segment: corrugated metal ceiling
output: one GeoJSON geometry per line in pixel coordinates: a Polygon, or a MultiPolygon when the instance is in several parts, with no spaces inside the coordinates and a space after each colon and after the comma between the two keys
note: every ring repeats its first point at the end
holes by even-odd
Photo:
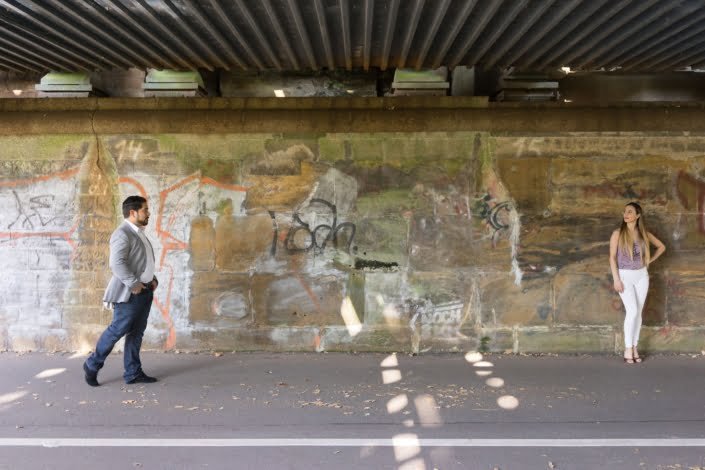
{"type": "Polygon", "coordinates": [[[511,66],[520,71],[552,71],[562,66],[585,70],[665,71],[705,65],[705,0],[187,0],[0,0],[0,70],[31,71],[86,71],[125,68],[259,70],[434,68],[441,66],[479,65],[486,69],[511,66]]]}

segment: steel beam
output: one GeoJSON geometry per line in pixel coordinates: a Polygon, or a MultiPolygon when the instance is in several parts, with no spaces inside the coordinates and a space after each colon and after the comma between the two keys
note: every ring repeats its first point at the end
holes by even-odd
{"type": "MultiPolygon", "coordinates": [[[[622,11],[632,0],[621,0],[609,3],[607,8],[599,11],[596,18],[591,17],[587,24],[582,24],[574,29],[574,34],[570,34],[570,39],[561,42],[559,47],[554,50],[537,63],[532,64],[524,62],[521,64],[538,69],[542,69],[551,64],[557,59],[580,44],[594,31],[611,18],[622,11]]],[[[561,65],[570,65],[568,64],[558,64],[561,65]]]]}
{"type": "MultiPolygon", "coordinates": [[[[55,9],[67,15],[84,29],[89,30],[95,35],[115,50],[119,50],[134,61],[134,63],[143,66],[149,66],[149,62],[145,60],[141,54],[135,52],[134,48],[129,48],[124,41],[130,41],[132,35],[124,31],[117,22],[108,20],[109,30],[104,27],[97,27],[94,14],[98,16],[105,21],[105,14],[98,9],[92,9],[87,15],[85,10],[81,13],[76,11],[70,6],[70,2],[51,0],[45,0],[55,9]],[[122,36],[117,41],[115,31],[120,32],[122,36]]],[[[77,2],[85,7],[88,3],[77,2]]]]}
{"type": "MultiPolygon", "coordinates": [[[[106,56],[110,57],[114,62],[108,62],[114,65],[128,68],[135,64],[118,54],[112,49],[81,30],[68,21],[43,6],[36,3],[32,0],[23,0],[22,4],[31,8],[33,13],[39,14],[45,19],[51,20],[54,24],[75,35],[76,39],[93,46],[95,52],[102,54],[101,59],[107,62],[106,56]]],[[[67,38],[66,34],[57,30],[51,31],[60,37],[67,38]]],[[[86,48],[82,43],[81,48],[86,48]]]]}
{"type": "Polygon", "coordinates": [[[383,42],[381,60],[380,66],[381,70],[387,70],[393,37],[396,26],[396,22],[400,0],[389,0],[388,4],[389,6],[386,18],[385,25],[383,42]]]}
{"type": "Polygon", "coordinates": [[[363,68],[365,71],[369,70],[370,60],[371,41],[373,20],[374,4],[374,0],[364,0],[363,13],[364,28],[363,35],[363,68]]]}
{"type": "MultiPolygon", "coordinates": [[[[492,68],[505,53],[510,49],[514,48],[518,43],[525,44],[531,42],[535,38],[536,32],[525,34],[539,19],[543,17],[547,9],[552,6],[555,0],[545,0],[542,4],[535,8],[527,14],[518,18],[519,24],[516,28],[511,30],[509,34],[504,35],[499,41],[494,43],[491,50],[486,53],[484,57],[480,57],[483,68],[488,69],[492,68]]],[[[571,3],[575,4],[578,2],[574,1],[571,3]]],[[[560,8],[553,11],[560,11],[560,8]]],[[[566,3],[570,5],[571,1],[566,3]]]]}
{"type": "MultiPolygon", "coordinates": [[[[244,70],[250,69],[242,58],[234,49],[226,37],[221,34],[218,28],[214,27],[210,18],[206,18],[201,9],[198,2],[192,2],[189,12],[196,20],[208,33],[217,42],[219,46],[230,61],[235,63],[239,67],[244,70]]],[[[224,63],[225,70],[230,70],[230,64],[224,61],[219,58],[219,62],[224,63]]],[[[167,3],[171,4],[172,0],[166,0],[167,3]]]]}
{"type": "Polygon", "coordinates": [[[346,68],[348,70],[352,69],[351,37],[350,30],[350,13],[348,0],[338,0],[339,14],[340,14],[341,30],[346,68]]]}
{"type": "Polygon", "coordinates": [[[702,56],[705,49],[705,32],[701,31],[699,35],[697,35],[694,43],[681,44],[670,51],[670,52],[656,60],[648,61],[643,66],[645,69],[666,70],[676,64],[682,63],[686,65],[691,65],[689,61],[696,60],[698,56],[702,56]]]}
{"type": "Polygon", "coordinates": [[[559,62],[576,67],[580,64],[586,62],[580,57],[601,43],[608,42],[611,38],[611,34],[624,26],[633,19],[638,21],[640,16],[658,2],[663,2],[663,0],[639,0],[634,7],[622,12],[614,19],[601,25],[599,30],[579,47],[570,51],[564,56],[558,59],[559,62]]]}
{"type": "Polygon", "coordinates": [[[477,0],[470,0],[463,2],[463,6],[449,30],[439,48],[433,61],[431,68],[434,69],[439,68],[448,51],[458,35],[477,2],[477,0]]]}
{"type": "Polygon", "coordinates": [[[640,58],[635,58],[627,61],[623,65],[623,70],[631,70],[647,61],[659,58],[668,53],[672,48],[679,48],[682,43],[689,41],[693,37],[698,38],[704,34],[705,26],[704,22],[705,18],[693,24],[693,22],[687,26],[688,32],[681,35],[682,28],[674,28],[678,33],[669,32],[669,38],[658,38],[654,45],[659,47],[652,47],[641,51],[640,58]]]}
{"type": "Polygon", "coordinates": [[[61,32],[51,25],[42,19],[36,17],[25,12],[19,8],[5,0],[0,0],[0,5],[3,5],[11,11],[21,16],[30,21],[30,22],[43,28],[54,36],[60,41],[64,41],[82,51],[86,54],[97,58],[99,63],[100,62],[111,65],[117,68],[124,66],[120,61],[116,61],[103,57],[98,57],[94,51],[61,32]]]}
{"type": "Polygon", "coordinates": [[[420,19],[421,12],[423,8],[425,0],[415,0],[411,16],[409,19],[406,31],[404,35],[402,49],[396,65],[400,68],[406,67],[406,62],[410,47],[420,19]]]}
{"type": "Polygon", "coordinates": [[[252,62],[262,71],[266,68],[259,58],[257,53],[253,51],[248,42],[242,35],[239,30],[233,22],[220,4],[218,0],[210,0],[210,4],[227,28],[230,33],[241,45],[252,62]]]}
{"type": "Polygon", "coordinates": [[[327,62],[329,70],[335,69],[335,64],[332,52],[331,41],[328,30],[327,21],[324,6],[323,8],[322,0],[314,0],[314,6],[316,15],[316,19],[319,27],[319,31],[327,62]]]}
{"type": "MultiPolygon", "coordinates": [[[[186,17],[171,0],[162,0],[164,8],[161,9],[172,18],[176,23],[178,29],[175,35],[173,30],[169,36],[177,43],[181,50],[186,51],[192,61],[198,64],[202,67],[207,67],[212,70],[216,67],[220,67],[227,68],[221,57],[212,50],[211,46],[201,39],[201,35],[192,28],[186,17]],[[183,32],[189,40],[181,39],[184,36],[183,32]],[[207,60],[202,54],[208,56],[207,60]]],[[[163,23],[162,19],[158,17],[157,13],[152,6],[144,0],[137,0],[144,9],[149,11],[156,21],[163,23]]]]}
{"type": "MultiPolygon", "coordinates": [[[[516,0],[507,7],[510,8],[499,17],[499,24],[495,25],[494,29],[483,36],[479,42],[470,52],[470,56],[468,60],[468,65],[474,66],[479,59],[485,54],[490,47],[494,45],[511,23],[517,18],[522,18],[521,14],[528,4],[529,0],[516,0]]],[[[451,66],[457,65],[457,63],[452,63],[451,66]]]]}
{"type": "Polygon", "coordinates": [[[311,42],[307,32],[305,24],[298,5],[297,0],[288,0],[287,3],[295,24],[297,32],[302,44],[311,69],[315,71],[318,67],[311,42]]]}
{"type": "Polygon", "coordinates": [[[531,46],[527,45],[512,53],[507,57],[503,58],[502,62],[508,65],[525,64],[529,67],[537,60],[558,44],[564,41],[572,34],[577,34],[579,27],[583,24],[598,10],[609,0],[592,0],[584,3],[580,0],[580,4],[584,7],[574,15],[564,16],[571,11],[565,11],[567,8],[562,9],[551,24],[550,28],[542,37],[539,41],[538,45],[531,44],[531,46]],[[526,52],[530,47],[533,48],[530,52],[526,52]],[[541,40],[544,36],[548,36],[545,40],[541,40]],[[552,29],[557,24],[557,30],[552,29]]]}
{"type": "Polygon", "coordinates": [[[448,61],[448,65],[457,65],[467,54],[473,45],[474,45],[477,38],[483,31],[487,25],[494,16],[501,4],[503,0],[491,0],[489,5],[486,6],[486,9],[479,13],[477,17],[471,22],[468,28],[470,33],[467,36],[462,42],[458,50],[451,60],[448,61]]]}
{"type": "Polygon", "coordinates": [[[6,54],[2,54],[2,60],[6,62],[14,65],[20,67],[23,71],[30,70],[39,73],[47,71],[47,69],[41,68],[37,68],[33,65],[29,65],[21,59],[12,59],[6,54]]]}
{"type": "Polygon", "coordinates": [[[441,0],[436,6],[436,12],[429,28],[425,33],[426,37],[418,54],[415,67],[418,71],[422,68],[428,52],[436,37],[439,27],[444,19],[451,2],[451,0],[441,0]]]}
{"type": "Polygon", "coordinates": [[[642,51],[645,51],[654,46],[659,44],[697,22],[705,19],[705,8],[698,13],[698,5],[692,8],[686,7],[676,10],[674,15],[666,18],[659,18],[653,21],[652,26],[645,31],[638,31],[634,33],[629,41],[621,44],[618,48],[614,48],[612,52],[606,51],[602,55],[595,58],[594,62],[599,62],[605,66],[612,65],[621,65],[619,58],[642,51]]]}
{"type": "Polygon", "coordinates": [[[64,56],[59,55],[48,48],[40,45],[35,41],[31,41],[28,37],[20,35],[8,29],[4,29],[0,34],[0,40],[9,41],[9,39],[13,39],[18,48],[23,47],[16,43],[22,43],[27,45],[27,48],[22,49],[27,54],[35,54],[39,57],[39,54],[33,51],[38,50],[45,55],[55,59],[57,64],[65,63],[70,65],[70,67],[65,67],[65,70],[82,70],[88,72],[89,68],[64,56]]]}
{"type": "Polygon", "coordinates": [[[4,59],[0,58],[0,69],[2,69],[14,71],[20,73],[26,73],[27,69],[16,67],[18,66],[12,65],[11,65],[4,60],[4,59]]]}
{"type": "MultiPolygon", "coordinates": [[[[120,17],[150,40],[169,53],[173,60],[182,67],[194,70],[198,68],[191,63],[186,61],[183,57],[149,30],[146,26],[142,24],[141,18],[136,18],[117,0],[104,0],[113,6],[112,12],[120,17]]],[[[143,18],[147,19],[155,28],[161,30],[164,35],[165,29],[161,22],[154,18],[151,12],[143,9],[145,15],[143,18]]],[[[176,42],[188,53],[193,53],[180,42],[177,37],[176,42]]],[[[167,30],[166,36],[170,38],[173,34],[167,30]]],[[[206,66],[209,70],[213,70],[213,67],[206,66]]],[[[133,5],[138,8],[142,6],[138,4],[133,5]]]]}
{"type": "Polygon", "coordinates": [[[290,45],[289,40],[284,33],[270,0],[261,0],[262,5],[273,28],[279,42],[279,45],[284,48],[291,65],[296,70],[300,69],[298,60],[290,45]]]}
{"type": "MultiPolygon", "coordinates": [[[[46,62],[45,59],[35,59],[33,60],[28,58],[20,52],[12,49],[12,45],[8,48],[0,45],[0,52],[3,54],[0,54],[8,60],[13,60],[8,58],[12,56],[18,65],[21,63],[31,64],[31,66],[38,67],[30,70],[43,71],[48,71],[53,69],[51,62],[46,62]]],[[[30,68],[30,65],[25,67],[30,68]]]]}

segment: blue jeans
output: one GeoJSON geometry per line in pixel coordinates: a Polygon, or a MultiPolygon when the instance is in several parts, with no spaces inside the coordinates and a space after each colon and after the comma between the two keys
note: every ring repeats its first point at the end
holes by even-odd
{"type": "Polygon", "coordinates": [[[153,291],[147,287],[138,294],[131,294],[127,302],[114,304],[114,313],[112,322],[99,338],[95,351],[86,361],[87,367],[96,372],[102,368],[106,359],[119,339],[125,336],[124,353],[124,378],[126,382],[131,380],[143,373],[139,356],[144,332],[146,328],[153,298],[153,291]]]}

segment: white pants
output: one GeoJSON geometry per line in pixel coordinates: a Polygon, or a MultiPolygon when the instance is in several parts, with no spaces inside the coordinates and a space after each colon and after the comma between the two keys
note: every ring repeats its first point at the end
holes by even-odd
{"type": "Polygon", "coordinates": [[[645,267],[638,270],[619,270],[619,275],[624,287],[623,291],[620,295],[626,310],[624,325],[625,348],[635,347],[638,342],[642,320],[642,313],[649,286],[649,278],[647,269],[645,267]]]}

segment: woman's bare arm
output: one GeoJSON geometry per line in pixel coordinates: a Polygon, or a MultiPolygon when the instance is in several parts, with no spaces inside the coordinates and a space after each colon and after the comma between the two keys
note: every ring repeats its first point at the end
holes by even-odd
{"type": "Polygon", "coordinates": [[[619,231],[615,230],[612,234],[610,240],[610,250],[609,259],[610,267],[613,279],[614,287],[615,291],[619,292],[623,292],[624,288],[619,275],[617,263],[617,253],[618,247],[619,231]]]}
{"type": "Polygon", "coordinates": [[[651,256],[650,263],[654,261],[663,254],[667,250],[664,244],[650,232],[646,232],[650,243],[654,245],[657,249],[655,253],[651,256]]]}

